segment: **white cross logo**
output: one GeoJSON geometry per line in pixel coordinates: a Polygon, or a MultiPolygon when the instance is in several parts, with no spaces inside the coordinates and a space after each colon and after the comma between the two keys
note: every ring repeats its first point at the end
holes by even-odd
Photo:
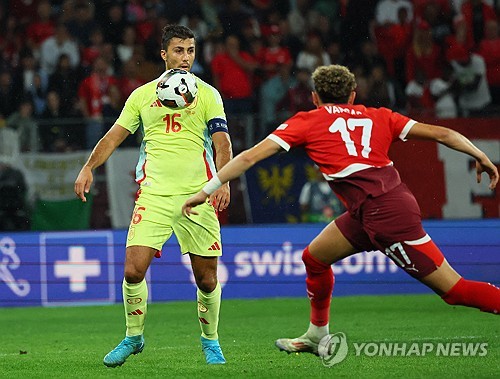
{"type": "Polygon", "coordinates": [[[100,261],[95,259],[93,260],[85,260],[85,248],[82,246],[69,246],[68,253],[69,258],[67,261],[61,260],[55,261],[54,266],[54,275],[58,278],[69,278],[70,286],[70,291],[76,293],[85,292],[87,287],[86,278],[92,276],[98,276],[101,274],[100,261]]]}

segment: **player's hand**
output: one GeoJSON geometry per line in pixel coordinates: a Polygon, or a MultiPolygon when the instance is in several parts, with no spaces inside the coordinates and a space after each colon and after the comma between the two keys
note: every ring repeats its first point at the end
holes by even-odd
{"type": "Polygon", "coordinates": [[[88,201],[85,196],[86,193],[89,193],[91,185],[93,181],[93,177],[92,170],[88,166],[84,166],[81,170],[75,182],[74,187],[74,191],[78,198],[79,198],[84,202],[88,201]]]}
{"type": "Polygon", "coordinates": [[[182,214],[189,217],[191,215],[198,215],[198,212],[194,211],[195,210],[191,209],[205,202],[208,196],[209,195],[202,191],[198,192],[198,193],[187,200],[182,207],[182,214]]]}
{"type": "Polygon", "coordinates": [[[481,181],[481,173],[485,172],[489,175],[490,181],[489,187],[491,190],[495,189],[499,179],[499,173],[497,168],[485,155],[484,158],[476,161],[476,172],[477,182],[480,183],[481,181]]]}
{"type": "Polygon", "coordinates": [[[218,211],[222,211],[227,208],[230,202],[230,190],[229,183],[227,183],[223,185],[211,195],[210,195],[209,199],[209,203],[218,211]]]}

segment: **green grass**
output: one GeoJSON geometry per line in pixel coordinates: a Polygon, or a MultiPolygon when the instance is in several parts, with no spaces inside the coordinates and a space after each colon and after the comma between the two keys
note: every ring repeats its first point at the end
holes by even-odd
{"type": "Polygon", "coordinates": [[[437,297],[429,295],[333,298],[331,332],[340,331],[346,333],[350,350],[346,360],[330,368],[325,368],[318,357],[309,354],[291,355],[278,351],[274,346],[274,339],[281,337],[295,337],[304,332],[308,324],[308,299],[223,300],[220,327],[220,339],[227,361],[225,366],[206,366],[199,343],[199,330],[194,301],[150,304],[146,326],[146,347],[143,353],[129,358],[123,366],[114,369],[106,368],[102,363],[102,357],[120,341],[124,333],[124,320],[121,305],[54,308],[5,308],[0,310],[1,337],[0,352],[0,377],[11,378],[206,378],[216,377],[225,378],[251,377],[256,378],[330,378],[334,377],[355,378],[498,378],[500,370],[500,317],[463,307],[449,307],[437,297]],[[483,357],[438,357],[434,354],[406,357],[356,356],[351,344],[372,341],[417,343],[430,342],[488,342],[488,354],[483,357]]]}

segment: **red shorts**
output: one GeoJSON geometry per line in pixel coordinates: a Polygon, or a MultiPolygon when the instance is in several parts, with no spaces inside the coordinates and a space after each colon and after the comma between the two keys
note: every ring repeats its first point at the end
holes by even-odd
{"type": "Polygon", "coordinates": [[[443,262],[444,256],[426,233],[422,226],[420,210],[416,200],[405,184],[401,184],[395,188],[384,194],[374,198],[370,197],[364,201],[358,215],[354,216],[346,212],[334,221],[336,225],[344,236],[357,250],[362,251],[380,250],[413,277],[418,278],[424,277],[436,270],[443,262]]]}

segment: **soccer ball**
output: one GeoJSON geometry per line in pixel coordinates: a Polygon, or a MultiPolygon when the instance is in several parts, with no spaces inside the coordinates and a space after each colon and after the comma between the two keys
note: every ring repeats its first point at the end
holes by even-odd
{"type": "Polygon", "coordinates": [[[157,84],[156,91],[157,97],[164,106],[172,108],[183,108],[188,106],[194,102],[198,89],[195,76],[187,71],[180,69],[168,69],[161,77],[157,84]]]}

